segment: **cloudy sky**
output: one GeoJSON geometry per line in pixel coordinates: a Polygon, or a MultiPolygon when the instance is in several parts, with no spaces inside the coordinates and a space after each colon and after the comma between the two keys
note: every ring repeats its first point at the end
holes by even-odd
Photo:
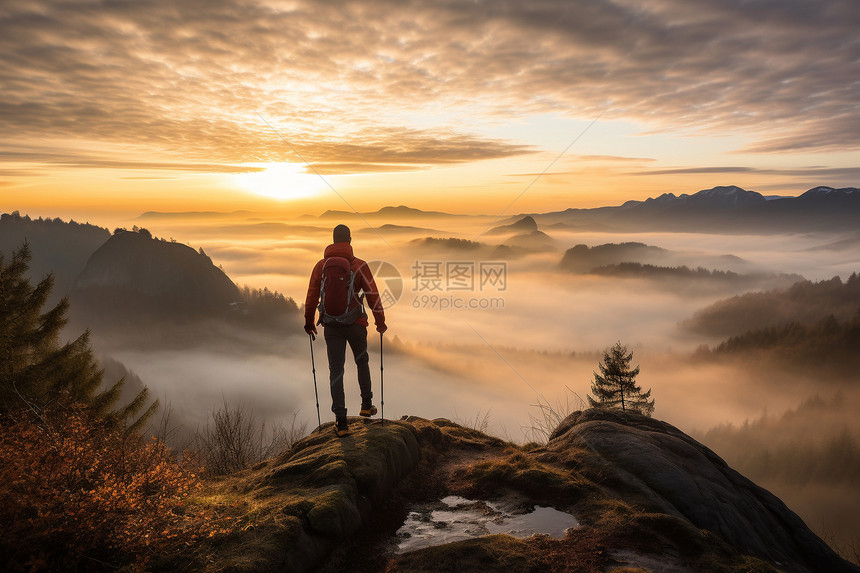
{"type": "Polygon", "coordinates": [[[614,204],[667,192],[690,192],[726,183],[770,194],[798,194],[815,185],[860,185],[860,4],[855,0],[604,0],[510,2],[498,0],[368,1],[4,0],[0,14],[0,210],[44,215],[161,210],[279,209],[295,213],[337,208],[375,209],[388,204],[494,214],[614,204]]]}

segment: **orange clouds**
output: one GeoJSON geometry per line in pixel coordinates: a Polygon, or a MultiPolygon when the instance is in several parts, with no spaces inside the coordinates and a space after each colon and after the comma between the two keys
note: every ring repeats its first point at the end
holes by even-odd
{"type": "MultiPolygon", "coordinates": [[[[562,118],[622,121],[666,132],[745,136],[744,151],[758,153],[846,151],[860,147],[860,83],[860,40],[857,35],[860,13],[855,0],[772,2],[652,0],[520,3],[447,1],[400,3],[386,0],[282,3],[229,0],[215,3],[154,0],[127,3],[71,1],[6,2],[0,10],[0,132],[7,150],[30,153],[29,167],[52,163],[51,148],[63,140],[82,150],[94,143],[116,147],[155,169],[166,169],[162,156],[204,172],[233,171],[233,167],[204,167],[255,162],[298,162],[292,147],[326,174],[397,172],[523,156],[541,150],[539,133],[524,131],[514,140],[491,136],[491,126],[538,114],[557,114],[562,118]],[[278,129],[283,140],[258,118],[260,113],[278,129]]],[[[8,179],[22,168],[5,155],[8,179]]]]}

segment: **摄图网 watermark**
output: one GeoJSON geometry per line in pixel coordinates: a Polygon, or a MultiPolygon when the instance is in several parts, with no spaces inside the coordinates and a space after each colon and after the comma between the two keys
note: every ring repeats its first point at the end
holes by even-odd
{"type": "MultiPolygon", "coordinates": [[[[441,311],[452,310],[492,310],[505,308],[505,298],[499,294],[508,290],[508,270],[506,261],[491,261],[461,260],[453,261],[431,260],[415,260],[411,267],[412,307],[416,309],[441,311]],[[472,297],[466,294],[474,293],[472,297]]],[[[375,278],[384,310],[390,308],[402,298],[405,288],[403,277],[395,265],[385,261],[371,261],[368,265],[375,278]]]]}

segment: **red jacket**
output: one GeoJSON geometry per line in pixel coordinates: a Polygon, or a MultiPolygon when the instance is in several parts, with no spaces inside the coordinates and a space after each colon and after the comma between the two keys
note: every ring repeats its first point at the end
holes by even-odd
{"type": "MultiPolygon", "coordinates": [[[[343,257],[351,262],[351,268],[355,275],[355,292],[363,291],[367,305],[373,313],[376,326],[385,323],[385,318],[378,290],[370,270],[365,261],[354,256],[352,247],[349,242],[340,242],[329,245],[325,250],[324,258],[316,264],[311,275],[305,305],[305,324],[314,324],[316,311],[319,303],[323,264],[328,257],[343,257]]],[[[368,325],[367,315],[361,315],[354,324],[368,325]]],[[[353,308],[359,304],[353,300],[348,308],[353,308]]]]}

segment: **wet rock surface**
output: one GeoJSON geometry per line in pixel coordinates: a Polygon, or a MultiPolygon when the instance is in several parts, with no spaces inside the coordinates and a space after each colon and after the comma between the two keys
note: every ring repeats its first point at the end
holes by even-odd
{"type": "Polygon", "coordinates": [[[569,529],[580,525],[574,516],[551,507],[523,505],[522,500],[511,499],[496,501],[471,500],[460,496],[447,496],[439,501],[411,507],[404,524],[397,532],[397,553],[403,553],[423,548],[496,534],[505,534],[524,539],[533,535],[545,535],[555,538],[563,538],[569,529]]]}

